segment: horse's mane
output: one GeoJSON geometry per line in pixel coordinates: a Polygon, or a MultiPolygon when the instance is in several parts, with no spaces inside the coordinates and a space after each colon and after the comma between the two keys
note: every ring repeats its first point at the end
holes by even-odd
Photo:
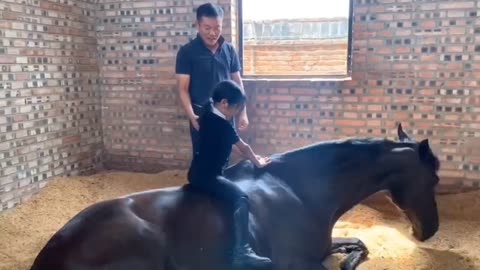
{"type": "Polygon", "coordinates": [[[358,145],[366,145],[376,147],[386,147],[390,148],[395,147],[412,147],[414,143],[401,143],[392,141],[388,139],[377,138],[357,137],[351,137],[347,138],[326,140],[314,143],[293,149],[280,153],[277,155],[286,156],[293,155],[298,153],[314,151],[335,146],[346,147],[358,145]]]}
{"type": "MultiPolygon", "coordinates": [[[[414,141],[402,142],[395,141],[385,138],[352,137],[347,138],[326,140],[314,143],[301,147],[289,150],[281,153],[275,154],[272,157],[279,159],[287,159],[290,157],[296,156],[303,153],[321,151],[335,148],[348,149],[356,149],[359,147],[367,147],[372,149],[371,153],[381,153],[385,151],[389,151],[395,148],[410,148],[416,152],[418,149],[419,143],[414,141]]],[[[426,165],[438,172],[440,165],[439,159],[430,151],[428,151],[426,158],[422,160],[427,163],[426,165]]]]}

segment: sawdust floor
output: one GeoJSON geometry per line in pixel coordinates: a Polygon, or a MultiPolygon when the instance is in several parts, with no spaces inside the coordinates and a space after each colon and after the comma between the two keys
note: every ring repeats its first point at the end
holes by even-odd
{"type": "MultiPolygon", "coordinates": [[[[440,230],[433,238],[421,244],[411,238],[409,224],[397,210],[390,205],[378,205],[371,207],[359,205],[346,214],[336,225],[334,236],[358,237],[365,242],[370,251],[368,259],[357,269],[362,270],[419,270],[426,269],[457,270],[480,269],[480,191],[457,195],[439,196],[438,201],[441,218],[440,230]]],[[[80,210],[94,202],[142,190],[181,184],[185,178],[184,171],[167,171],[159,174],[145,174],[114,172],[107,172],[87,177],[60,178],[51,182],[33,199],[12,210],[0,214],[0,270],[27,270],[38,252],[55,231],[80,210]]],[[[338,269],[338,262],[342,255],[338,255],[327,259],[324,264],[330,269],[338,269]]]]}

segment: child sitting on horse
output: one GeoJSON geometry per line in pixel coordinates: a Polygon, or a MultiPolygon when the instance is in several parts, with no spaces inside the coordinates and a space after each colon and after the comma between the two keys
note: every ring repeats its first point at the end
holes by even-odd
{"type": "Polygon", "coordinates": [[[262,167],[269,163],[269,159],[258,156],[252,151],[251,147],[242,140],[235,130],[231,122],[234,117],[245,107],[246,97],[238,84],[231,80],[224,80],[215,86],[212,97],[213,102],[205,106],[205,110],[199,119],[199,150],[193,157],[188,174],[188,179],[192,187],[225,202],[233,212],[234,240],[232,266],[237,269],[268,266],[272,263],[269,258],[258,256],[251,248],[248,242],[248,226],[249,200],[247,195],[234,183],[223,176],[223,171],[227,164],[234,144],[244,156],[250,160],[258,167],[262,167]]]}

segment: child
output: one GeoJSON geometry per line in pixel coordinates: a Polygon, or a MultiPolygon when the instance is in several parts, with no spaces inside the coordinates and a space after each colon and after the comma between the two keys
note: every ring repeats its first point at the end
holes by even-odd
{"type": "Polygon", "coordinates": [[[248,223],[249,203],[248,196],[234,183],[222,176],[234,144],[245,157],[249,159],[258,167],[262,167],[269,163],[270,159],[257,156],[251,149],[238,135],[230,122],[245,106],[246,98],[238,84],[231,80],[226,80],[216,84],[212,97],[213,103],[205,106],[205,110],[199,120],[199,150],[194,156],[188,174],[188,179],[191,186],[210,195],[220,199],[226,203],[233,212],[234,236],[233,260],[232,264],[235,269],[270,266],[271,262],[269,258],[257,256],[248,243],[248,223]]]}

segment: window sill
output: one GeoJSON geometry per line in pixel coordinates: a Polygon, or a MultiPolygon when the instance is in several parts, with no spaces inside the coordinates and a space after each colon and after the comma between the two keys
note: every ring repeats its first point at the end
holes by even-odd
{"type": "Polygon", "coordinates": [[[294,81],[321,82],[330,82],[337,81],[335,82],[344,81],[351,81],[353,77],[349,76],[320,76],[316,77],[310,76],[306,77],[298,76],[293,77],[287,76],[277,76],[273,77],[265,76],[260,76],[244,75],[242,78],[243,81],[265,81],[269,82],[284,81],[290,81],[290,82],[294,81]]]}

